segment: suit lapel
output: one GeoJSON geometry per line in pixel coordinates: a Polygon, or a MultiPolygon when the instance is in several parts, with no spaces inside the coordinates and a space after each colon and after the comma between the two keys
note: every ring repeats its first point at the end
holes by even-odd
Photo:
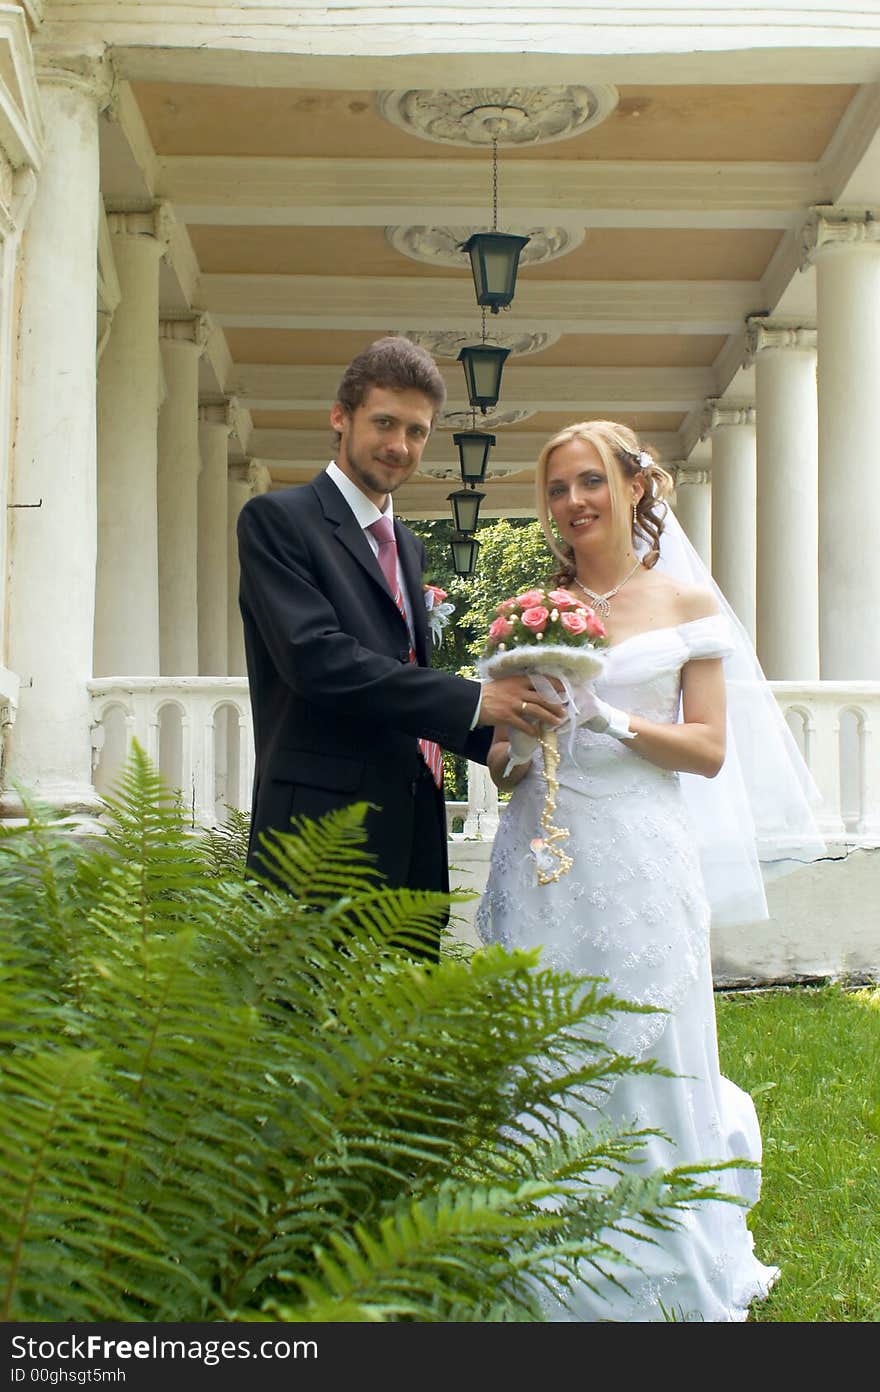
{"type": "MultiPolygon", "coordinates": [[[[338,540],[361,566],[369,580],[379,587],[399,622],[403,620],[394,598],[390,593],[377,559],[361,527],[340,491],[323,471],[311,481],[316,492],[328,524],[334,528],[338,540]]],[[[423,612],[417,616],[418,607],[415,602],[420,588],[419,581],[420,567],[414,539],[406,529],[399,530],[396,524],[395,529],[399,557],[412,608],[416,635],[416,649],[420,661],[425,662],[425,621],[423,612]],[[421,632],[418,626],[421,618],[421,632]]]]}
{"type": "Polygon", "coordinates": [[[393,596],[389,595],[388,588],[378,562],[362,529],[343,496],[330,478],[323,472],[312,479],[312,485],[317,493],[326,519],[334,529],[338,540],[362,567],[367,575],[394,603],[393,596]]]}

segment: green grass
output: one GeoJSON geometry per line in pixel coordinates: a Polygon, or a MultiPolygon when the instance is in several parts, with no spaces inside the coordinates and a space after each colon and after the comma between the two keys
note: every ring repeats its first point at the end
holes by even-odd
{"type": "Polygon", "coordinates": [[[722,1072],[753,1095],[762,1128],[764,1148],[763,1192],[749,1219],[760,1260],[779,1266],[783,1273],[767,1300],[752,1309],[754,1322],[880,1322],[880,988],[846,991],[837,987],[788,989],[756,994],[733,993],[716,999],[722,1072]]]}

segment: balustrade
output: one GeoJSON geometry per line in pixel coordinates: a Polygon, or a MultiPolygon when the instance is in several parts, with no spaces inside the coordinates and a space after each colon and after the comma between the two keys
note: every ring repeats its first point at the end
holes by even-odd
{"type": "MultiPolygon", "coordinates": [[[[249,807],[254,764],[252,730],[247,684],[243,678],[191,678],[96,679],[89,684],[92,706],[94,784],[103,794],[117,777],[132,737],[137,739],[173,789],[177,790],[195,825],[216,825],[226,804],[245,810],[249,807]]],[[[863,845],[880,844],[880,744],[873,736],[880,723],[880,682],[817,681],[808,683],[779,681],[770,684],[823,797],[818,816],[825,837],[863,845]]],[[[497,826],[498,806],[496,793],[483,767],[469,765],[469,801],[447,803],[447,826],[450,836],[491,840],[497,826]]]]}
{"type": "Polygon", "coordinates": [[[109,678],[90,681],[94,783],[99,792],[106,793],[117,779],[132,739],[137,740],[173,790],[177,792],[194,825],[215,825],[223,818],[225,806],[249,809],[254,765],[252,728],[247,682],[242,678],[193,678],[109,678]]]}
{"type": "Polygon", "coordinates": [[[880,682],[816,681],[815,682],[777,681],[770,684],[821,793],[822,803],[817,815],[823,834],[831,840],[841,839],[866,846],[880,843],[880,746],[873,737],[880,721],[880,682]]]}

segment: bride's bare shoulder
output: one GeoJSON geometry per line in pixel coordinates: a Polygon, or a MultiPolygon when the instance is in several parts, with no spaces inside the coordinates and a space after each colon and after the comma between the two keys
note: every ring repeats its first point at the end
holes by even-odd
{"type": "Polygon", "coordinates": [[[661,585],[664,592],[664,598],[675,618],[675,622],[684,623],[719,613],[717,601],[712,591],[706,587],[688,583],[654,571],[655,583],[661,585]]]}

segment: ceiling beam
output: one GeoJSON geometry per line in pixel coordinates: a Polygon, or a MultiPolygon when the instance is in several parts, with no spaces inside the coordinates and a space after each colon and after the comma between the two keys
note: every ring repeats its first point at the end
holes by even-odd
{"type": "MultiPolygon", "coordinates": [[[[460,331],[472,323],[475,341],[479,339],[479,317],[470,276],[464,272],[458,277],[414,277],[202,275],[197,292],[199,304],[224,327],[371,330],[394,326],[400,331],[431,328],[460,331]]],[[[745,281],[530,281],[527,271],[520,276],[515,303],[503,317],[503,328],[570,333],[672,333],[713,334],[735,332],[747,316],[766,308],[760,283],[745,281]]]]}
{"type": "MultiPolygon", "coordinates": [[[[218,225],[381,226],[399,224],[485,223],[491,192],[484,161],[453,159],[349,159],[219,156],[164,156],[157,160],[158,193],[172,200],[187,222],[218,225]]],[[[503,161],[503,220],[574,228],[611,226],[652,227],[786,228],[807,207],[829,198],[825,178],[816,163],[752,162],[537,160],[503,161]]]]}
{"type": "MultiPolygon", "coordinates": [[[[333,452],[332,437],[328,421],[327,431],[255,428],[249,437],[250,454],[263,460],[276,472],[276,467],[305,469],[315,472],[325,467],[333,452]]],[[[494,432],[497,443],[490,454],[489,474],[513,473],[532,467],[549,436],[548,432],[509,430],[499,427],[494,432]]],[[[459,477],[458,453],[450,431],[440,428],[431,436],[422,465],[422,472],[437,477],[459,477]]],[[[682,445],[677,432],[642,430],[641,436],[656,449],[662,459],[674,460],[681,457],[682,445]]]]}
{"type": "MultiPolygon", "coordinates": [[[[451,508],[448,498],[451,481],[420,475],[400,487],[394,494],[395,515],[403,517],[451,520],[451,508]]],[[[506,477],[487,481],[480,488],[487,494],[479,512],[482,519],[517,516],[535,517],[535,489],[532,477],[524,472],[521,477],[506,477]]],[[[273,490],[307,483],[320,470],[301,465],[281,464],[276,461],[269,465],[273,490]]]]}
{"type": "Polygon", "coordinates": [[[90,42],[112,48],[119,74],[134,80],[188,82],[256,87],[376,90],[392,87],[424,87],[437,62],[426,64],[426,54],[439,54],[443,84],[450,89],[485,85],[488,62],[493,84],[520,86],[583,82],[586,64],[589,81],[628,84],[730,83],[731,73],[746,74],[751,83],[858,83],[876,80],[880,19],[864,2],[844,6],[823,0],[799,0],[796,12],[776,6],[723,6],[728,22],[714,14],[708,27],[706,0],[650,7],[650,21],[635,23],[629,9],[622,11],[618,0],[601,0],[588,6],[538,7],[501,1],[494,19],[482,8],[427,5],[423,23],[399,15],[400,6],[352,3],[282,7],[265,0],[223,6],[141,1],[134,5],[95,0],[52,0],[45,27],[53,41],[70,46],[90,42]],[[362,24],[351,23],[360,8],[362,24]]]}
{"type": "MultiPolygon", "coordinates": [[[[714,394],[718,382],[711,368],[631,368],[527,367],[512,363],[504,368],[501,407],[526,407],[536,411],[557,411],[569,414],[615,409],[620,412],[688,411],[696,399],[714,394]]],[[[304,366],[236,364],[229,388],[249,410],[313,410],[330,409],[345,366],[304,366]]],[[[450,408],[468,409],[463,371],[457,366],[441,369],[446,382],[450,408]]]]}

